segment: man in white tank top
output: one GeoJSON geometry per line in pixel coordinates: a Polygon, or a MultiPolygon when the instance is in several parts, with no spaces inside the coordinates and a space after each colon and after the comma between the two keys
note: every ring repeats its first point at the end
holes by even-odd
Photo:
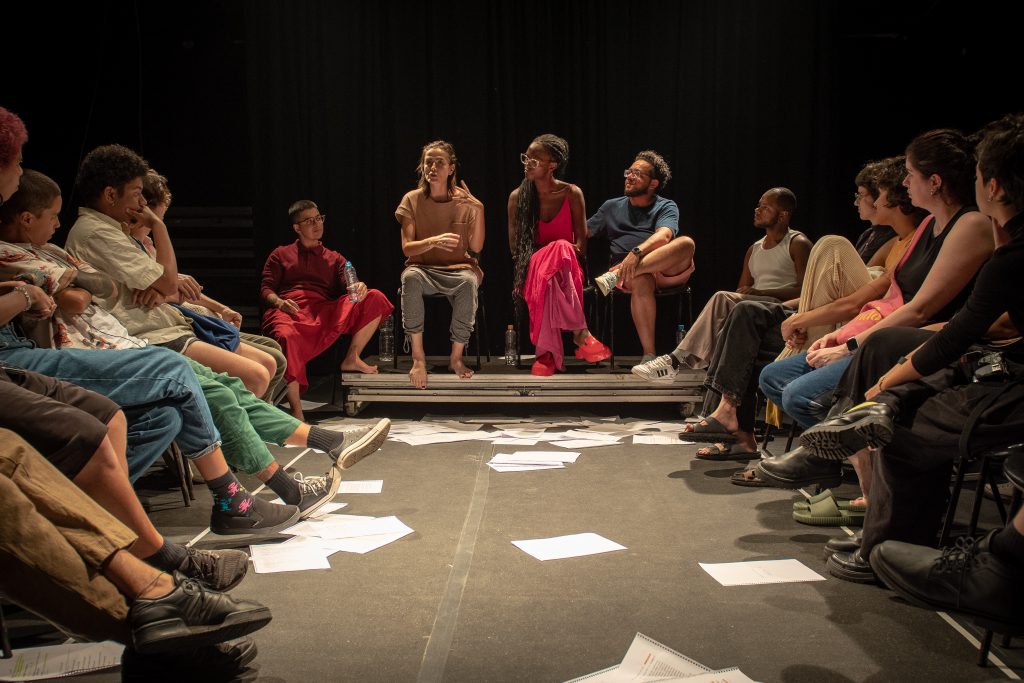
{"type": "Polygon", "coordinates": [[[765,230],[765,236],[749,247],[744,259],[743,270],[735,292],[719,291],[713,295],[679,346],[670,354],[636,366],[631,370],[634,374],[652,381],[672,381],[682,364],[692,368],[706,368],[713,352],[717,334],[731,310],[741,300],[785,301],[799,297],[808,258],[813,244],[804,234],[789,227],[796,205],[796,198],[792,191],[781,186],[767,190],[761,197],[754,211],[754,227],[765,230]]]}

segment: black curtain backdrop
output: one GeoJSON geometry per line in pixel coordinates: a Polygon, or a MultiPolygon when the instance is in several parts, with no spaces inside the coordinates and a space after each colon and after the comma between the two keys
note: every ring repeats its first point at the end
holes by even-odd
{"type": "MultiPolygon", "coordinates": [[[[784,2],[665,3],[653,11],[649,5],[595,2],[525,3],[424,2],[399,8],[387,4],[350,6],[318,1],[265,5],[247,13],[251,123],[258,232],[262,252],[291,237],[284,210],[294,198],[312,197],[329,217],[325,241],[352,259],[366,282],[393,295],[402,266],[399,230],[392,213],[402,194],[415,185],[415,169],[422,144],[439,137],[451,141],[459,154],[462,178],[485,204],[488,236],[483,258],[489,318],[495,331],[511,319],[510,264],[506,222],[507,196],[523,177],[518,157],[535,135],[550,131],[568,139],[571,151],[566,178],[583,188],[589,211],[622,192],[622,172],[640,149],[656,149],[668,159],[675,175],[664,194],[680,203],[682,230],[697,240],[697,283],[701,294],[735,285],[745,249],[758,236],[751,226],[752,208],[765,188],[785,184],[806,201],[795,222],[816,236],[826,221],[826,203],[810,199],[819,188],[842,183],[830,121],[833,5],[809,0],[784,2]]],[[[595,239],[590,249],[593,264],[607,264],[607,243],[595,239]]],[[[627,351],[634,335],[620,334],[627,351]]]]}
{"type": "MultiPolygon", "coordinates": [[[[932,0],[850,3],[833,0],[678,2],[649,5],[601,2],[517,3],[435,2],[345,5],[336,3],[223,0],[161,4],[105,0],[61,5],[18,3],[3,10],[6,63],[0,104],[22,115],[30,130],[24,165],[54,176],[66,194],[59,244],[75,216],[74,175],[81,156],[96,145],[117,142],[136,148],[170,178],[177,206],[253,206],[257,249],[254,274],[271,248],[293,238],[284,211],[294,198],[313,198],[329,216],[326,242],[352,259],[367,282],[394,297],[403,260],[393,210],[403,193],[414,186],[419,149],[427,141],[443,137],[457,146],[462,176],[486,206],[488,238],[483,257],[492,347],[511,316],[506,218],[507,195],[522,179],[518,155],[538,133],[556,132],[572,144],[567,179],[583,188],[590,211],[622,191],[621,173],[639,149],[655,148],[669,159],[675,177],[664,193],[680,204],[683,231],[697,239],[696,304],[716,289],[735,287],[743,252],[757,236],[750,224],[754,201],[773,184],[793,188],[800,204],[794,223],[815,239],[829,232],[855,236],[862,228],[851,205],[852,179],[865,161],[899,153],[915,134],[943,125],[970,131],[1007,112],[1024,110],[1016,69],[1018,42],[1009,13],[1018,3],[989,3],[982,12],[967,3],[932,0]]],[[[445,351],[447,314],[439,309],[427,338],[429,352],[445,351]]],[[[639,348],[623,311],[617,343],[619,353],[635,353],[639,348]]],[[[670,319],[659,320],[659,349],[671,343],[670,319]]],[[[603,241],[591,246],[593,269],[607,257],[603,241]]]]}

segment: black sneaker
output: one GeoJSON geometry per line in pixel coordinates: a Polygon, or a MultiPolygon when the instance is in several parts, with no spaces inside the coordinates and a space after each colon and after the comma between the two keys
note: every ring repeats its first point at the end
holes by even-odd
{"type": "Polygon", "coordinates": [[[340,486],[341,479],[339,471],[332,467],[325,476],[305,477],[300,473],[295,473],[294,478],[298,483],[302,494],[298,507],[300,512],[300,519],[306,519],[314,515],[317,511],[334,498],[340,486]]]}
{"type": "Polygon", "coordinates": [[[231,549],[219,550],[200,550],[193,547],[186,547],[187,556],[178,569],[185,577],[198,580],[210,589],[218,591],[227,591],[238,585],[246,575],[248,566],[248,555],[244,551],[231,549]]]}
{"type": "Polygon", "coordinates": [[[179,683],[188,679],[225,681],[236,680],[247,671],[255,673],[247,668],[257,655],[256,642],[249,638],[244,638],[232,643],[223,643],[167,654],[141,654],[130,646],[125,647],[121,659],[122,681],[159,682],[179,683]]]}
{"type": "Polygon", "coordinates": [[[176,586],[168,595],[154,599],[137,598],[129,610],[128,621],[132,635],[132,645],[137,652],[144,654],[175,651],[211,645],[247,635],[265,626],[271,619],[270,609],[254,601],[236,600],[226,594],[204,588],[202,584],[175,571],[173,577],[176,586]]]}
{"type": "Polygon", "coordinates": [[[279,505],[270,503],[255,496],[250,496],[251,505],[246,514],[233,515],[215,509],[212,513],[210,527],[212,533],[220,535],[259,534],[267,534],[276,532],[291,526],[299,520],[300,514],[298,507],[290,505],[279,505]]]}
{"type": "Polygon", "coordinates": [[[331,450],[328,454],[335,462],[335,467],[341,470],[348,469],[365,457],[379,449],[386,439],[390,429],[391,424],[389,419],[385,418],[368,427],[359,427],[343,431],[344,439],[343,443],[331,450]]]}

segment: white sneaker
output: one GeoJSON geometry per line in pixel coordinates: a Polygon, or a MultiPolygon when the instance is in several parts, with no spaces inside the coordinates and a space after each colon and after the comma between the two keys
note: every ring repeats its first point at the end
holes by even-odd
{"type": "Polygon", "coordinates": [[[617,272],[609,271],[594,279],[596,285],[603,295],[607,296],[616,287],[617,281],[617,272]]]}
{"type": "Polygon", "coordinates": [[[678,373],[678,368],[674,368],[672,364],[672,358],[668,355],[662,355],[650,361],[641,363],[632,367],[631,373],[647,381],[656,382],[672,382],[678,373]]]}

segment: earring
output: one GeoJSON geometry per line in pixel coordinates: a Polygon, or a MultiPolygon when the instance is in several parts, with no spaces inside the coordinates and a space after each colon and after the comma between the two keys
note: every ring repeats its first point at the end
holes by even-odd
{"type": "Polygon", "coordinates": [[[930,193],[933,197],[936,194],[937,190],[937,188],[933,188],[935,187],[931,188],[930,193]]]}

